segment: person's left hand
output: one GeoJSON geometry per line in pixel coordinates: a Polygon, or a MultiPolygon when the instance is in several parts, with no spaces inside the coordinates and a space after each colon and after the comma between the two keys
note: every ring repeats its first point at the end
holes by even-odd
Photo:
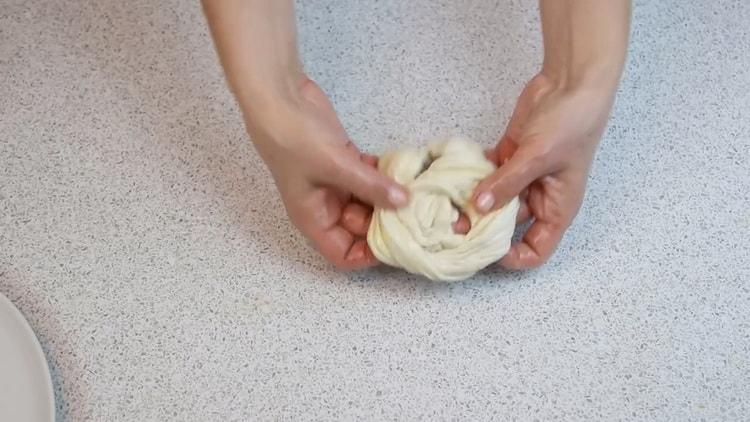
{"type": "Polygon", "coordinates": [[[528,83],[520,96],[505,133],[495,148],[488,152],[488,157],[501,167],[477,185],[473,196],[478,211],[486,213],[502,206],[519,194],[522,203],[517,219],[520,224],[532,218],[532,223],[520,242],[513,245],[499,263],[508,269],[520,269],[539,266],[550,258],[578,211],[583,200],[589,168],[600,138],[606,125],[614,94],[614,87],[594,84],[574,88],[563,87],[541,72],[528,83]]]}

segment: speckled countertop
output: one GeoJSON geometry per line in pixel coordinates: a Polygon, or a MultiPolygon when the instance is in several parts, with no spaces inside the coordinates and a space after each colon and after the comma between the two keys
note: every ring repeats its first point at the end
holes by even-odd
{"type": "MultiPolygon", "coordinates": [[[[267,420],[750,420],[750,195],[750,3],[746,1],[639,1],[635,8],[632,50],[611,123],[593,167],[587,200],[553,260],[539,270],[519,273],[490,272],[458,285],[436,285],[396,270],[382,268],[356,273],[335,272],[310,249],[286,219],[271,180],[245,136],[235,104],[226,89],[197,2],[0,0],[0,289],[22,310],[39,336],[51,367],[60,421],[267,420]]],[[[351,136],[370,153],[444,134],[463,134],[489,144],[501,133],[522,84],[537,68],[541,52],[536,11],[532,1],[310,1],[299,2],[301,48],[310,72],[331,95],[351,136]]]]}

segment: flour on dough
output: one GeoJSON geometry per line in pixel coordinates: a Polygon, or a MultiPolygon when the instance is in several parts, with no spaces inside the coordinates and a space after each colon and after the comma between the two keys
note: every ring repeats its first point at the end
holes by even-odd
{"type": "Polygon", "coordinates": [[[403,268],[412,273],[421,274],[433,280],[456,281],[468,278],[484,267],[500,259],[509,249],[519,205],[517,197],[501,208],[486,215],[479,215],[470,203],[472,192],[478,182],[494,171],[496,166],[485,157],[482,149],[478,144],[463,138],[451,138],[430,143],[427,148],[406,148],[388,153],[379,159],[379,170],[405,186],[411,192],[409,205],[397,210],[375,208],[367,236],[367,241],[375,256],[381,261],[389,265],[403,268]],[[452,225],[459,217],[459,208],[468,216],[472,229],[465,235],[454,233],[452,225]]]}

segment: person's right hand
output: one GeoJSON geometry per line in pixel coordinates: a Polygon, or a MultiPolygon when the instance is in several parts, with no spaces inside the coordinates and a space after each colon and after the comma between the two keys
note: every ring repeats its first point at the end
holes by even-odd
{"type": "Polygon", "coordinates": [[[321,254],[339,269],[358,269],[378,264],[364,238],[367,232],[372,205],[389,208],[405,205],[408,200],[406,189],[376,170],[377,158],[361,153],[349,139],[325,93],[311,80],[305,78],[299,87],[299,94],[289,106],[267,111],[263,116],[247,121],[248,131],[258,151],[272,173],[291,221],[312,243],[321,254]]]}

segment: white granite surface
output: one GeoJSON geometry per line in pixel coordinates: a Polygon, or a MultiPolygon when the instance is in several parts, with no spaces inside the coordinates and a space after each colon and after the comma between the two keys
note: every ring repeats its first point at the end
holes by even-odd
{"type": "MultiPolygon", "coordinates": [[[[554,258],[541,269],[521,273],[487,272],[470,281],[450,286],[432,284],[399,271],[384,268],[355,273],[336,272],[311,250],[287,220],[271,181],[245,136],[237,110],[226,88],[197,1],[84,1],[0,0],[0,289],[23,311],[39,336],[51,365],[60,421],[271,420],[550,420],[737,421],[750,419],[750,124],[750,1],[637,1],[630,57],[612,121],[595,162],[585,205],[554,258]]],[[[352,137],[370,153],[448,133],[465,134],[489,145],[501,133],[522,84],[538,67],[541,49],[534,1],[381,0],[377,2],[304,0],[299,9],[302,50],[311,74],[329,91],[352,137]]]]}

